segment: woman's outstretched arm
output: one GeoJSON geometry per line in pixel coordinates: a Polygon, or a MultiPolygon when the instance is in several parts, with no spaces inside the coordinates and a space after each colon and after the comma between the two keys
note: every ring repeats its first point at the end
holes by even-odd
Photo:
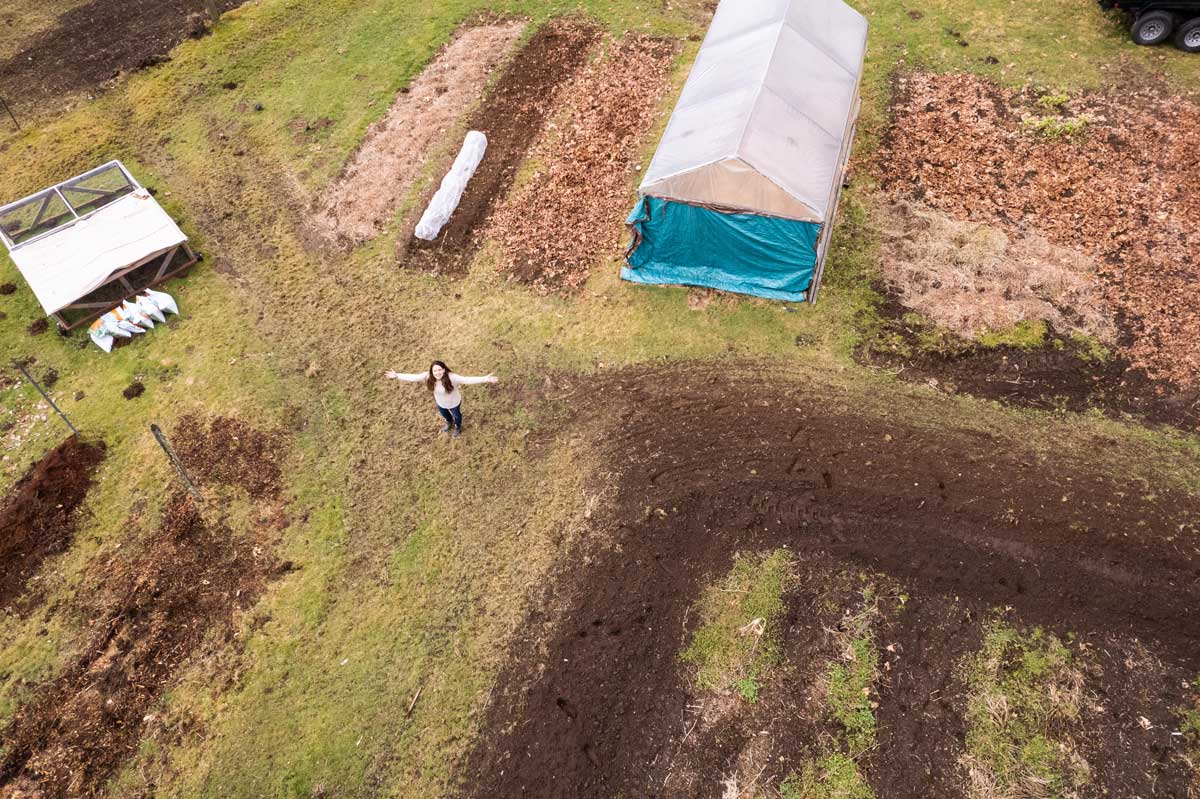
{"type": "Polygon", "coordinates": [[[393,370],[389,370],[385,373],[385,377],[406,382],[420,382],[426,379],[428,373],[398,373],[393,370]]]}
{"type": "Polygon", "coordinates": [[[452,384],[457,385],[473,385],[487,383],[494,383],[498,382],[498,378],[491,374],[484,376],[474,377],[464,376],[452,373],[450,376],[452,384]]]}

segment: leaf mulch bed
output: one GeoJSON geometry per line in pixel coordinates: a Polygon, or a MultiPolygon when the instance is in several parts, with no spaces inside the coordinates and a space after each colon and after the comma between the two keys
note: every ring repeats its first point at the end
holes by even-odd
{"type": "Polygon", "coordinates": [[[1179,97],[1163,97],[1146,90],[1130,90],[1120,97],[1096,93],[1070,98],[1063,106],[1041,100],[1034,90],[1011,91],[971,75],[912,73],[897,78],[892,127],[874,162],[883,190],[902,199],[914,199],[962,219],[1036,231],[1059,246],[1072,247],[1097,259],[1106,297],[1126,335],[1121,347],[1134,367],[1145,369],[1151,377],[1190,387],[1200,382],[1200,307],[1191,301],[1200,277],[1200,185],[1194,177],[1195,152],[1200,151],[1200,106],[1179,97]],[[1081,134],[1050,137],[1030,130],[1023,118],[1065,121],[1089,118],[1081,134]]]}
{"type": "MultiPolygon", "coordinates": [[[[1105,709],[1086,720],[1098,761],[1093,780],[1094,795],[1184,796],[1192,774],[1180,758],[1185,744],[1171,735],[1188,681],[1200,670],[1197,499],[1162,485],[1149,494],[1140,481],[1108,475],[1066,456],[1037,454],[1019,440],[970,430],[917,427],[855,411],[840,399],[799,386],[732,377],[726,367],[631,369],[588,385],[593,412],[612,420],[604,441],[618,489],[613,505],[577,550],[565,557],[557,580],[538,595],[490,695],[475,746],[458,771],[460,796],[720,797],[735,754],[766,728],[774,740],[758,784],[776,786],[820,733],[805,703],[809,682],[771,684],[767,690],[793,692],[798,716],[769,727],[735,726],[713,737],[715,757],[677,761],[687,744],[696,694],[678,657],[698,620],[689,611],[706,587],[728,571],[735,553],[789,546],[801,563],[828,564],[824,574],[877,573],[910,597],[915,617],[885,617],[876,636],[887,664],[879,692],[879,743],[861,762],[878,796],[901,799],[964,795],[955,773],[963,729],[963,699],[955,670],[994,609],[1015,625],[1043,625],[1085,646],[1121,654],[1145,646],[1162,665],[1145,673],[1148,689],[1131,696],[1126,676],[1102,669],[1088,678],[1105,709]],[[1136,705],[1150,727],[1131,726],[1128,711],[1136,705]],[[677,770],[695,775],[674,788],[677,770]]],[[[820,568],[799,584],[815,597],[822,596],[820,568]]],[[[824,633],[802,622],[788,626],[793,638],[824,633]]],[[[790,613],[819,616],[821,606],[801,604],[790,613]]]]}
{"type": "Polygon", "coordinates": [[[499,207],[489,223],[487,235],[500,243],[510,275],[543,291],[571,290],[583,285],[596,261],[617,248],[624,230],[622,223],[632,202],[632,189],[642,170],[641,156],[646,133],[652,130],[678,49],[677,43],[646,37],[632,37],[613,43],[605,57],[587,67],[563,93],[561,102],[569,111],[566,117],[550,124],[530,156],[539,165],[533,176],[499,207]]]}
{"type": "Polygon", "coordinates": [[[244,0],[92,0],[61,15],[55,26],[40,34],[23,50],[0,65],[0,95],[17,109],[30,109],[45,101],[58,99],[62,94],[95,87],[126,72],[167,60],[169,51],[186,38],[204,32],[199,19],[210,5],[222,12],[239,6],[244,0]]]}
{"type": "Polygon", "coordinates": [[[0,735],[0,796],[48,799],[95,795],[137,749],[137,743],[152,720],[148,712],[175,681],[177,672],[195,655],[230,641],[236,615],[253,605],[271,578],[287,570],[288,564],[277,564],[272,552],[277,531],[287,524],[278,510],[280,439],[260,432],[237,419],[218,416],[207,423],[190,416],[182,420],[170,436],[178,454],[203,490],[218,485],[243,490],[260,503],[259,526],[247,536],[233,534],[211,509],[202,511],[186,493],[172,496],[164,506],[157,528],[132,547],[113,549],[106,561],[93,563],[73,603],[75,613],[86,621],[78,651],[57,677],[37,687],[0,735]]]}
{"type": "MultiPolygon", "coordinates": [[[[469,182],[458,206],[436,240],[427,242],[410,235],[398,244],[399,258],[411,267],[436,273],[462,274],[480,245],[482,227],[496,203],[512,186],[518,169],[548,116],[559,106],[562,87],[570,83],[584,66],[601,34],[591,25],[558,19],[541,27],[509,63],[500,79],[468,121],[468,129],[482,131],[488,138],[487,151],[479,167],[469,182]]],[[[419,202],[412,223],[412,228],[437,189],[435,184],[419,202]]]]}
{"type": "Polygon", "coordinates": [[[95,473],[105,454],[104,443],[86,443],[72,435],[31,467],[9,491],[0,509],[0,610],[7,610],[24,594],[28,583],[38,572],[44,560],[65,551],[70,546],[78,520],[78,510],[93,483],[95,473]]]}

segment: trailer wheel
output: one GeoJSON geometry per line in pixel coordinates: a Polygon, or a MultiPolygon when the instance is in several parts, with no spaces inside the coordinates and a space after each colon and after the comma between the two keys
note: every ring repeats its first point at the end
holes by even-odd
{"type": "Polygon", "coordinates": [[[1194,53],[1200,53],[1200,16],[1183,24],[1178,30],[1175,35],[1174,42],[1177,48],[1185,52],[1194,53]]]}
{"type": "Polygon", "coordinates": [[[1163,11],[1153,11],[1140,15],[1133,24],[1132,33],[1132,39],[1136,44],[1146,46],[1156,45],[1169,38],[1175,27],[1175,19],[1170,13],[1163,11]]]}

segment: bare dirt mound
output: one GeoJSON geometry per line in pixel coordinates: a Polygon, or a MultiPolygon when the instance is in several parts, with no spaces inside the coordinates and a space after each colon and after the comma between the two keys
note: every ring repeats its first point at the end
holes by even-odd
{"type": "Polygon", "coordinates": [[[13,486],[0,509],[0,609],[8,609],[25,590],[28,580],[36,574],[45,559],[66,550],[71,543],[77,521],[77,511],[92,484],[95,471],[105,455],[104,443],[83,443],[75,436],[71,436],[41,459],[13,486]]]}
{"type": "Polygon", "coordinates": [[[677,49],[677,43],[644,37],[634,37],[615,42],[603,59],[589,66],[563,93],[561,104],[570,109],[568,117],[547,130],[531,155],[539,166],[532,178],[498,208],[489,225],[487,235],[499,241],[509,262],[509,273],[545,292],[579,288],[599,258],[617,249],[624,230],[622,222],[629,209],[633,183],[640,177],[643,137],[651,130],[677,49]]]}
{"type": "Polygon", "coordinates": [[[250,540],[238,540],[226,529],[206,523],[186,494],[173,498],[164,509],[162,522],[141,553],[132,558],[115,557],[97,571],[82,609],[92,621],[90,635],[78,657],[56,679],[40,688],[31,702],[19,710],[1,737],[4,755],[0,763],[0,796],[74,797],[94,795],[135,749],[148,710],[173,682],[174,673],[215,629],[219,634],[231,629],[232,613],[250,607],[262,591],[274,561],[250,540]]]}
{"type": "MultiPolygon", "coordinates": [[[[462,273],[477,249],[480,230],[496,202],[508,191],[527,152],[541,131],[544,121],[560,103],[560,88],[571,81],[587,61],[599,36],[599,31],[590,25],[564,21],[554,21],[540,28],[514,58],[468,122],[469,129],[482,131],[489,139],[486,155],[468,185],[459,205],[436,240],[429,243],[411,236],[400,244],[400,257],[413,267],[440,273],[462,273]]],[[[418,215],[424,210],[436,186],[419,202],[418,215]]]]}
{"type": "Polygon", "coordinates": [[[280,486],[282,433],[260,431],[243,420],[233,417],[214,417],[206,423],[200,417],[188,415],[180,419],[171,437],[172,446],[191,476],[200,483],[216,483],[244,488],[251,497],[262,498],[278,492],[280,486]]]}
{"type": "MultiPolygon", "coordinates": [[[[591,390],[615,421],[607,439],[619,488],[615,507],[600,534],[565,562],[561,578],[530,617],[514,663],[498,679],[477,746],[461,771],[462,796],[723,796],[722,772],[703,773],[680,793],[666,780],[690,730],[684,722],[694,695],[680,667],[679,652],[696,621],[687,614],[703,587],[729,569],[734,552],[788,546],[802,560],[825,564],[825,574],[865,570],[882,575],[912,596],[918,613],[884,620],[878,643],[893,644],[880,697],[878,745],[863,764],[879,797],[962,796],[954,777],[963,721],[954,672],[964,650],[979,638],[978,620],[995,608],[1009,608],[1013,620],[1076,634],[1081,644],[1139,641],[1166,665],[1153,681],[1153,718],[1169,718],[1200,663],[1200,533],[1196,498],[1082,469],[1077,463],[1031,455],[1021,444],[971,432],[937,432],[910,428],[841,408],[794,385],[772,385],[720,371],[633,370],[591,390]]],[[[1183,795],[1190,775],[1170,753],[1178,746],[1166,725],[1132,738],[1112,719],[1096,718],[1097,731],[1124,754],[1095,775],[1095,795],[1183,795]]],[[[785,723],[801,737],[772,744],[779,754],[803,750],[818,727],[785,723]]],[[[712,768],[726,768],[747,728],[716,736],[732,748],[712,768]]],[[[778,784],[792,762],[766,762],[761,784],[778,784]]],[[[1095,678],[1100,689],[1120,695],[1124,678],[1095,678]]],[[[813,569],[808,588],[819,593],[822,569],[813,569]]],[[[792,624],[790,636],[815,635],[809,626],[792,624]]],[[[802,684],[792,706],[805,706],[802,684]]],[[[805,652],[803,640],[784,644],[805,652]]]]}
{"type": "Polygon", "coordinates": [[[187,37],[205,31],[198,18],[211,6],[222,12],[239,6],[245,0],[93,0],[62,15],[55,26],[39,35],[22,51],[0,65],[0,94],[15,107],[28,108],[38,103],[59,98],[62,94],[95,87],[125,72],[160,62],[171,49],[187,37]]]}
{"type": "Polygon", "coordinates": [[[1200,374],[1200,311],[1185,301],[1200,280],[1200,188],[1194,180],[1191,155],[1200,149],[1200,107],[1181,98],[1129,91],[1120,98],[1093,93],[1076,98],[1007,90],[973,76],[917,73],[898,78],[893,113],[895,122],[875,161],[883,189],[896,196],[915,199],[962,219],[1036,231],[1058,245],[1074,248],[1098,260],[1107,300],[1128,336],[1122,346],[1133,365],[1186,388],[1195,386],[1200,374]]]}
{"type": "Polygon", "coordinates": [[[525,22],[509,22],[470,26],[460,31],[408,87],[403,88],[386,117],[374,125],[319,209],[313,221],[319,231],[328,238],[358,244],[376,235],[391,221],[428,159],[432,147],[444,143],[445,134],[482,94],[490,74],[505,57],[524,28],[525,22]]]}

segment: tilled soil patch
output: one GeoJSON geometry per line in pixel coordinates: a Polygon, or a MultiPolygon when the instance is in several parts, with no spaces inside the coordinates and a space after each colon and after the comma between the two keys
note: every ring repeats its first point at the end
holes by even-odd
{"type": "Polygon", "coordinates": [[[385,118],[374,125],[319,209],[313,222],[326,237],[358,244],[374,236],[390,222],[429,158],[431,149],[442,141],[458,120],[482,94],[490,74],[504,58],[524,28],[523,21],[471,26],[460,31],[409,86],[403,88],[385,118]]]}
{"type": "Polygon", "coordinates": [[[251,497],[262,498],[276,493],[280,488],[282,432],[264,432],[235,417],[215,416],[207,421],[199,417],[188,415],[181,418],[171,436],[172,447],[191,476],[202,484],[210,482],[243,488],[251,497]]]}
{"type": "Polygon", "coordinates": [[[226,636],[232,628],[233,614],[251,606],[260,594],[274,565],[255,540],[240,539],[221,526],[206,522],[188,496],[182,495],[174,497],[163,510],[162,522],[140,553],[130,558],[116,555],[97,569],[87,590],[80,592],[91,630],[79,654],[56,679],[40,687],[31,701],[19,710],[1,736],[0,797],[54,797],[93,796],[135,750],[149,709],[173,683],[175,672],[210,635],[226,636]]]}
{"type": "MultiPolygon", "coordinates": [[[[894,797],[961,795],[951,784],[960,747],[962,696],[956,696],[955,668],[979,634],[976,622],[997,608],[1010,608],[1009,621],[1074,633],[1082,645],[1136,638],[1165,665],[1153,682],[1159,711],[1180,705],[1182,685],[1200,669],[1200,535],[1197,498],[1096,472],[1064,459],[1037,457],[1019,443],[969,431],[927,431],[859,414],[795,385],[772,385],[714,370],[632,370],[589,389],[614,422],[607,437],[619,494],[599,534],[568,560],[545,605],[532,612],[514,662],[498,677],[478,743],[461,770],[462,796],[673,796],[663,785],[687,729],[680,723],[692,695],[678,657],[695,620],[687,615],[703,588],[728,571],[735,552],[788,546],[802,559],[826,559],[830,573],[865,570],[882,576],[919,601],[917,616],[883,622],[879,644],[895,643],[881,695],[879,744],[863,765],[879,796],[894,797]]],[[[1096,795],[1133,785],[1141,795],[1184,795],[1189,775],[1169,753],[1180,746],[1167,729],[1156,727],[1124,742],[1124,759],[1096,773],[1096,795]]],[[[688,796],[722,796],[721,773],[689,785],[688,796]]],[[[779,779],[789,764],[773,760],[763,777],[779,779]]],[[[1126,690],[1104,673],[1096,685],[1116,693],[1126,690]]],[[[1098,735],[1120,736],[1116,727],[1102,726],[1098,735]]],[[[804,741],[793,741],[780,751],[803,750],[804,741]]]]}
{"type": "MultiPolygon", "coordinates": [[[[481,229],[496,202],[508,191],[527,152],[541,131],[545,120],[560,104],[561,87],[571,82],[587,61],[599,36],[598,30],[588,25],[556,20],[540,28],[510,63],[496,85],[489,91],[482,104],[471,116],[467,127],[484,132],[488,140],[486,153],[449,221],[435,241],[427,242],[411,236],[399,244],[400,258],[413,267],[429,271],[452,274],[464,271],[478,247],[481,229]]],[[[423,211],[435,190],[434,185],[418,205],[417,216],[423,211]]]]}
{"type": "Polygon", "coordinates": [[[157,63],[174,47],[188,36],[204,32],[199,17],[211,6],[222,12],[240,6],[243,0],[93,0],[63,14],[56,25],[40,34],[22,51],[0,65],[0,95],[17,108],[30,108],[41,102],[57,99],[63,94],[95,87],[125,72],[157,63]]]}
{"type": "Polygon", "coordinates": [[[1153,378],[1170,380],[1186,388],[1196,386],[1200,373],[1200,310],[1187,301],[1200,281],[1200,190],[1193,174],[1194,154],[1200,150],[1200,107],[1182,98],[1127,90],[1120,98],[1096,93],[1070,99],[1008,90],[973,76],[916,73],[898,77],[893,111],[894,125],[875,159],[882,188],[897,197],[915,199],[958,218],[1038,232],[1057,245],[1076,249],[1098,260],[1105,297],[1127,335],[1122,347],[1133,366],[1146,369],[1153,378]]]}
{"type": "Polygon", "coordinates": [[[855,353],[861,362],[894,371],[903,380],[924,383],[947,393],[963,393],[1012,405],[1051,411],[1084,412],[1094,408],[1116,419],[1128,414],[1153,424],[1166,424],[1186,430],[1200,429],[1200,389],[1182,390],[1167,381],[1152,379],[1118,353],[1100,357],[1088,344],[1049,328],[1042,344],[1032,348],[1011,345],[987,346],[947,333],[909,315],[894,294],[888,293],[880,309],[881,319],[855,353]]]}
{"type": "Polygon", "coordinates": [[[563,93],[561,103],[571,111],[561,124],[550,125],[531,155],[539,167],[533,177],[495,211],[486,234],[501,243],[511,275],[544,291],[578,289],[600,257],[615,251],[625,230],[622,223],[631,201],[632,185],[640,175],[643,137],[651,130],[678,47],[674,42],[635,36],[615,42],[603,59],[589,66],[563,93]]]}
{"type": "Polygon", "coordinates": [[[91,487],[95,472],[105,455],[104,443],[85,443],[71,436],[33,465],[11,489],[0,508],[0,609],[8,609],[25,592],[28,581],[37,573],[45,559],[64,551],[70,546],[78,519],[77,511],[91,487]]]}

